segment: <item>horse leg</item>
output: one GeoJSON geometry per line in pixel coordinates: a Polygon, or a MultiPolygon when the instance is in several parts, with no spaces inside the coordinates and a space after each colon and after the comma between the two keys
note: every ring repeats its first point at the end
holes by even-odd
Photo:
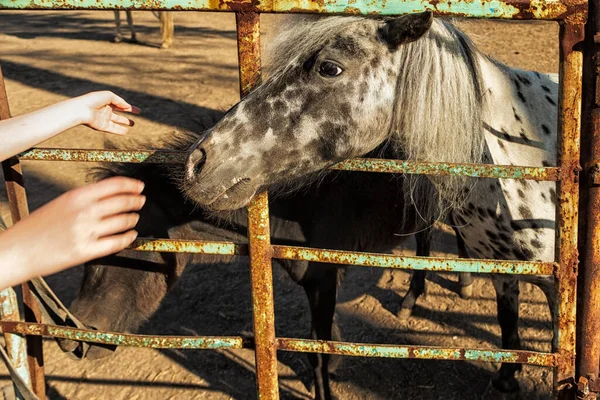
{"type": "Polygon", "coordinates": [[[556,311],[556,292],[553,278],[549,276],[529,275],[521,277],[521,280],[529,283],[535,285],[541,289],[544,294],[548,304],[551,313],[552,327],[557,326],[558,321],[558,317],[556,311]]]}
{"type": "Polygon", "coordinates": [[[113,40],[115,43],[119,43],[122,41],[121,26],[120,15],[120,11],[116,10],[114,10],[114,14],[116,26],[116,32],[115,36],[113,40]]]}
{"type": "MultiPolygon", "coordinates": [[[[471,273],[465,272],[459,272],[459,284],[460,290],[459,294],[462,299],[469,299],[472,295],[472,289],[473,279],[471,273]]],[[[469,258],[469,254],[464,241],[457,228],[453,226],[456,237],[459,258],[469,258]]]]}
{"type": "MultiPolygon", "coordinates": [[[[401,303],[401,308],[398,314],[398,318],[403,320],[408,318],[412,314],[417,300],[425,291],[425,285],[426,271],[416,270],[412,272],[409,288],[401,303]]],[[[417,246],[416,255],[426,257],[430,255],[431,239],[430,232],[421,232],[416,234],[416,240],[417,246]]]]}
{"type": "MultiPolygon", "coordinates": [[[[334,317],[338,283],[338,267],[332,264],[320,264],[310,263],[302,283],[308,298],[311,314],[311,338],[317,340],[331,340],[333,335],[337,335],[340,333],[334,325],[334,317]]],[[[315,398],[319,400],[328,400],[332,398],[329,380],[329,361],[333,358],[327,354],[310,354],[309,359],[313,369],[315,385],[315,398]]]]}
{"type": "Polygon", "coordinates": [[[128,10],[127,9],[126,14],[127,20],[129,29],[131,33],[131,39],[133,42],[137,41],[136,36],[136,34],[134,28],[132,16],[132,12],[128,10]]]}
{"type": "Polygon", "coordinates": [[[465,272],[460,272],[459,275],[460,297],[463,299],[467,299],[471,298],[472,294],[472,289],[473,279],[471,273],[465,272]]]}
{"type": "MultiPolygon", "coordinates": [[[[513,277],[501,277],[497,275],[492,275],[492,281],[496,291],[498,320],[501,328],[502,338],[502,348],[505,349],[517,350],[521,348],[518,330],[519,306],[518,300],[519,292],[519,281],[513,277]]],[[[517,392],[519,389],[519,384],[514,376],[517,371],[521,370],[522,364],[503,363],[496,377],[493,378],[492,383],[495,388],[501,392],[517,392]]]]}
{"type": "MultiPolygon", "coordinates": [[[[471,273],[465,272],[459,272],[459,288],[460,286],[459,294],[462,299],[469,299],[472,295],[472,287],[473,279],[471,273]]],[[[452,228],[454,231],[457,243],[458,253],[459,258],[469,258],[469,254],[465,243],[457,228],[456,229],[457,223],[453,215],[450,215],[450,220],[452,228]]]]}
{"type": "Polygon", "coordinates": [[[162,41],[161,48],[165,49],[170,47],[172,45],[174,34],[174,29],[173,16],[172,12],[159,12],[160,24],[160,28],[162,37],[162,41]]]}

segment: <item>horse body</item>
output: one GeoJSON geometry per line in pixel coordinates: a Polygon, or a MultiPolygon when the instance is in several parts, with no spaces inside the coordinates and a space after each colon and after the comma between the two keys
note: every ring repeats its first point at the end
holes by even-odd
{"type": "MultiPolygon", "coordinates": [[[[408,236],[426,225],[414,214],[406,221],[403,206],[402,177],[338,172],[324,177],[322,182],[303,192],[282,193],[271,201],[271,234],[273,243],[280,244],[356,251],[389,252],[408,236]],[[377,214],[377,210],[386,210],[385,214],[377,214]]],[[[86,324],[96,329],[114,331],[134,331],[157,310],[161,301],[189,264],[207,265],[232,261],[232,257],[171,253],[149,253],[126,250],[116,255],[103,258],[87,264],[80,290],[71,307],[72,312],[86,324]]],[[[230,241],[242,243],[247,241],[247,211],[243,209],[219,215],[210,215],[184,199],[177,182],[183,173],[178,166],[118,165],[100,172],[99,178],[114,175],[125,175],[144,181],[147,203],[140,212],[140,220],[136,228],[140,237],[230,241]]],[[[343,271],[339,265],[285,260],[274,260],[285,269],[293,280],[303,286],[308,297],[312,318],[311,338],[324,340],[339,339],[339,333],[333,319],[338,287],[343,271]]],[[[315,379],[315,391],[318,398],[329,398],[328,370],[333,366],[329,361],[332,355],[310,355],[315,379]]],[[[413,309],[416,299],[424,292],[425,272],[417,271],[413,277],[409,290],[402,303],[402,316],[407,317],[413,309]]],[[[429,230],[417,234],[417,254],[423,256],[429,255],[429,230]]],[[[109,355],[104,346],[92,345],[86,356],[91,359],[109,355]]],[[[197,138],[192,134],[182,137],[169,147],[185,149],[197,138]]],[[[462,290],[470,289],[471,278],[467,273],[460,276],[462,290]]],[[[62,350],[72,351],[78,346],[77,342],[61,341],[62,350]]]]}
{"type": "MultiPolygon", "coordinates": [[[[556,163],[557,82],[548,76],[512,69],[480,53],[464,34],[447,22],[432,19],[430,12],[386,19],[352,17],[306,18],[287,24],[273,48],[270,77],[232,109],[189,153],[184,187],[188,197],[211,210],[234,209],[246,205],[256,192],[295,182],[303,182],[337,162],[371,152],[378,146],[393,149],[395,158],[419,161],[485,163],[533,166],[550,166],[556,163]]],[[[556,183],[514,180],[405,176],[403,185],[407,210],[416,208],[426,222],[451,212],[461,235],[474,256],[484,258],[554,261],[556,183]]],[[[518,322],[518,278],[538,285],[544,292],[554,313],[553,279],[548,276],[491,275],[497,295],[503,349],[519,349],[518,322]]],[[[513,374],[521,365],[503,364],[494,385],[505,392],[519,390],[513,374]]]]}
{"type": "MultiPolygon", "coordinates": [[[[466,206],[455,210],[459,220],[468,221],[468,229],[460,229],[471,250],[480,257],[490,258],[530,260],[552,262],[554,258],[556,187],[555,182],[546,182],[515,180],[481,180],[473,191],[466,206]],[[496,246],[479,242],[482,237],[494,237],[499,236],[496,246]]],[[[557,82],[549,76],[525,71],[513,70],[486,60],[480,60],[485,91],[484,97],[488,110],[483,122],[486,148],[484,155],[491,163],[501,165],[556,166],[557,82]]]]}

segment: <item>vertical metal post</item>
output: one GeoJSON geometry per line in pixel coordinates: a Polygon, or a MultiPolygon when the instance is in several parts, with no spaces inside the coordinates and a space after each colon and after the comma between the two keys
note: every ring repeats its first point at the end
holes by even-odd
{"type": "MultiPolygon", "coordinates": [[[[13,224],[29,214],[24,184],[21,167],[18,158],[14,157],[2,162],[2,166],[8,198],[13,224]]],[[[43,367],[43,344],[41,336],[27,336],[27,349],[29,370],[31,375],[31,381],[33,390],[39,398],[45,398],[45,387],[43,367]]],[[[32,295],[27,284],[23,284],[22,289],[25,312],[25,321],[42,323],[41,314],[38,305],[32,295]]],[[[3,74],[0,67],[0,120],[10,118],[10,112],[3,74]]]]}
{"type": "Polygon", "coordinates": [[[588,390],[588,384],[598,378],[600,358],[600,0],[590,0],[588,18],[585,34],[583,63],[582,146],[581,163],[584,168],[582,177],[581,204],[582,214],[580,220],[581,239],[580,244],[581,261],[578,288],[580,292],[578,299],[578,321],[577,375],[580,386],[579,397],[583,399],[596,399],[596,394],[588,390]]]}
{"type": "Polygon", "coordinates": [[[557,217],[558,225],[556,241],[557,245],[557,259],[560,263],[557,273],[556,285],[558,320],[554,331],[553,351],[558,353],[558,362],[554,377],[554,395],[558,398],[575,398],[575,356],[576,334],[575,330],[576,316],[576,285],[578,261],[578,224],[580,153],[580,131],[582,76],[582,53],[574,47],[583,41],[584,27],[580,24],[560,24],[560,87],[558,117],[558,164],[561,169],[561,179],[558,184],[558,198],[557,217]]]}
{"type": "MultiPolygon", "coordinates": [[[[6,351],[18,374],[28,386],[31,386],[30,376],[27,361],[26,341],[23,336],[15,334],[5,333],[6,351]]],[[[0,316],[3,321],[20,321],[20,318],[16,294],[12,288],[7,288],[0,291],[0,316]]],[[[14,385],[15,399],[21,400],[22,398],[16,385],[14,385]]]]}
{"type": "MultiPolygon", "coordinates": [[[[27,361],[26,339],[21,335],[4,333],[6,348],[6,352],[10,361],[14,366],[16,371],[23,380],[25,384],[31,387],[30,376],[27,361]]],[[[19,307],[17,297],[15,292],[11,287],[0,290],[0,318],[4,321],[21,321],[19,313],[19,307]]],[[[15,383],[14,386],[15,400],[22,400],[23,398],[15,383]]],[[[0,233],[7,228],[0,215],[0,233]]]]}
{"type": "Polygon", "coordinates": [[[260,15],[257,13],[243,12],[237,12],[236,17],[238,52],[240,83],[240,96],[244,97],[255,87],[260,84],[261,78],[260,30],[260,15]]]}
{"type": "Polygon", "coordinates": [[[255,349],[258,399],[273,400],[279,398],[278,387],[277,362],[277,352],[275,334],[273,287],[270,237],[268,202],[268,193],[264,192],[256,196],[248,208],[249,228],[249,245],[253,307],[254,332],[255,336],[255,349]]]}
{"type": "MultiPolygon", "coordinates": [[[[278,399],[277,351],[275,333],[273,287],[268,198],[268,194],[264,192],[256,196],[248,208],[248,228],[254,327],[257,383],[258,399],[278,399]]],[[[242,97],[248,94],[260,81],[261,74],[260,67],[260,16],[256,13],[236,13],[240,82],[240,91],[242,97]]]]}

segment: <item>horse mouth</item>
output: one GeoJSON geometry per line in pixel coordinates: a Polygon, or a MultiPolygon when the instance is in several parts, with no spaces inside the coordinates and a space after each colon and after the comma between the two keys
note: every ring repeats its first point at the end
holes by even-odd
{"type": "Polygon", "coordinates": [[[227,189],[215,198],[208,206],[211,210],[218,211],[233,210],[241,208],[247,205],[255,195],[256,191],[256,187],[250,184],[250,178],[240,178],[234,185],[227,189]]]}

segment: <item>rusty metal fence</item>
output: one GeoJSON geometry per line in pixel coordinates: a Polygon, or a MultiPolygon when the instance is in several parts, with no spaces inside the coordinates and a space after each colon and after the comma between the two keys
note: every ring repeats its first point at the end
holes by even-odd
{"type": "MultiPolygon", "coordinates": [[[[155,0],[0,0],[0,9],[177,10],[236,12],[240,83],[242,97],[260,82],[260,13],[307,13],[392,15],[431,10],[438,16],[557,21],[560,25],[560,45],[559,150],[557,167],[539,167],[431,163],[394,160],[356,159],[343,162],[333,167],[340,170],[414,174],[457,175],[483,178],[524,179],[558,182],[559,203],[557,208],[556,257],[554,263],[513,261],[411,257],[271,245],[267,193],[258,194],[249,206],[249,246],[226,242],[182,241],[138,239],[131,248],[141,251],[182,252],[226,255],[249,254],[255,338],[227,337],[144,336],[61,327],[41,323],[40,311],[27,286],[23,286],[26,322],[21,322],[12,300],[0,295],[3,314],[1,324],[12,358],[21,360],[21,372],[40,398],[44,397],[43,357],[41,337],[46,336],[123,346],[190,349],[255,348],[257,392],[260,399],[278,399],[277,351],[313,352],[357,356],[524,363],[554,368],[554,396],[574,399],[577,386],[576,376],[583,376],[579,382],[580,396],[592,396],[595,387],[594,380],[598,373],[600,339],[590,324],[581,323],[579,333],[597,346],[583,355],[576,375],[576,299],[578,260],[578,230],[580,164],[592,168],[594,157],[580,160],[580,143],[584,26],[589,11],[586,0],[485,0],[481,2],[433,0],[378,1],[364,0],[317,1],[313,0],[155,0]],[[385,345],[279,338],[275,336],[272,262],[274,258],[400,269],[509,274],[547,274],[555,276],[558,322],[555,326],[552,352],[429,347],[425,346],[385,345]],[[23,346],[17,340],[24,335],[27,339],[28,376],[23,364],[23,346]]],[[[65,149],[33,149],[2,163],[13,223],[26,216],[28,212],[20,160],[149,163],[182,163],[186,154],[170,151],[140,151],[65,149]]],[[[0,120],[10,117],[4,82],[0,73],[0,120]]],[[[599,243],[594,223],[579,225],[587,236],[587,243],[599,243]]],[[[583,204],[592,196],[596,181],[585,179],[581,189],[583,204]]],[[[598,292],[591,282],[580,282],[580,293],[589,294],[598,292]]],[[[587,303],[592,321],[598,314],[598,306],[587,303]]],[[[593,109],[591,101],[584,109],[593,109]]],[[[592,264],[586,270],[595,271],[592,264]]]]}

